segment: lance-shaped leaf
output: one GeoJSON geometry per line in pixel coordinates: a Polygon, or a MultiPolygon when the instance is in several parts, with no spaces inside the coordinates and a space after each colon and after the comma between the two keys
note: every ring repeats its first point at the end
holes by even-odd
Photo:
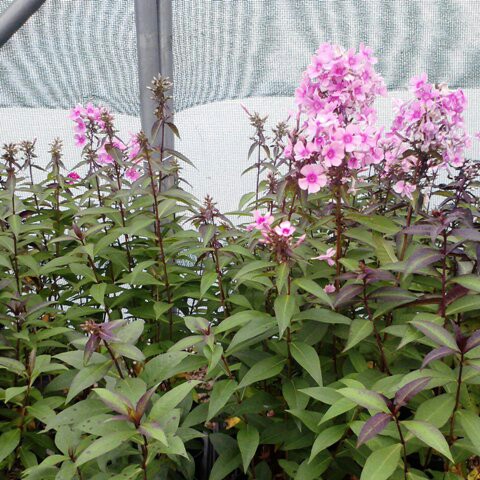
{"type": "Polygon", "coordinates": [[[480,344],[480,330],[477,330],[467,339],[465,347],[465,353],[479,346],[480,344]]]}
{"type": "Polygon", "coordinates": [[[411,235],[426,236],[430,236],[431,232],[434,227],[430,224],[417,224],[419,225],[415,225],[407,227],[402,230],[402,233],[411,235]]]}
{"type": "Polygon", "coordinates": [[[388,408],[386,399],[381,395],[379,393],[364,389],[356,388],[349,388],[344,388],[337,390],[340,394],[359,405],[370,410],[378,410],[389,414],[389,408],[388,408]]]}
{"type": "Polygon", "coordinates": [[[135,415],[138,420],[142,418],[145,413],[148,403],[158,387],[159,384],[157,384],[154,386],[142,395],[140,399],[138,401],[135,410],[135,415]]]}
{"type": "Polygon", "coordinates": [[[457,352],[453,350],[448,347],[443,346],[435,349],[428,353],[425,357],[422,363],[422,367],[420,368],[425,368],[427,365],[433,361],[438,360],[445,357],[456,353],[457,352]]]}
{"type": "Polygon", "coordinates": [[[405,270],[405,275],[409,275],[418,271],[442,259],[444,255],[440,252],[431,248],[420,248],[413,253],[409,258],[406,263],[405,270]]]}
{"type": "Polygon", "coordinates": [[[473,228],[458,228],[460,229],[455,229],[450,233],[456,237],[458,237],[464,240],[466,240],[480,242],[480,231],[477,230],[473,228]]]}
{"type": "Polygon", "coordinates": [[[403,421],[402,423],[412,434],[432,448],[446,457],[453,462],[453,459],[447,442],[441,432],[435,427],[427,422],[415,420],[403,421]]]}
{"type": "Polygon", "coordinates": [[[386,428],[392,419],[391,415],[386,413],[380,412],[371,417],[363,426],[358,437],[357,448],[373,438],[386,428]]]}
{"type": "Polygon", "coordinates": [[[451,334],[446,329],[439,325],[431,322],[425,321],[414,321],[409,322],[438,345],[445,346],[455,351],[458,351],[458,347],[455,340],[451,334]]]}
{"type": "Polygon", "coordinates": [[[334,303],[334,307],[338,307],[344,305],[352,300],[363,291],[363,285],[355,284],[348,284],[343,286],[337,294],[334,303]]]}
{"type": "Polygon", "coordinates": [[[274,303],[274,309],[279,329],[279,336],[282,337],[284,332],[289,327],[292,318],[296,310],[295,298],[291,295],[284,295],[277,297],[274,303]]]}
{"type": "Polygon", "coordinates": [[[420,378],[412,381],[408,383],[398,390],[394,398],[394,403],[399,407],[406,404],[416,395],[426,388],[426,387],[430,381],[430,376],[425,378],[420,378]]]}
{"type": "Polygon", "coordinates": [[[365,463],[364,467],[361,474],[360,480],[386,480],[391,479],[400,461],[402,446],[401,444],[394,444],[374,451],[370,455],[365,463]]]}
{"type": "Polygon", "coordinates": [[[134,411],[133,405],[128,398],[118,393],[108,390],[104,388],[95,388],[94,391],[107,406],[116,412],[128,416],[129,413],[134,411]]]}

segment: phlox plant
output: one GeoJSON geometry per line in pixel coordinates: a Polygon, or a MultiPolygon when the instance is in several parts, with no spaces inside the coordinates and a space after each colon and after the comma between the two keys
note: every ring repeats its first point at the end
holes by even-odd
{"type": "Polygon", "coordinates": [[[69,480],[146,479],[450,480],[480,476],[480,246],[478,185],[479,166],[465,155],[472,141],[464,128],[464,92],[429,82],[424,73],[410,81],[411,100],[396,103],[392,126],[378,127],[374,100],[387,92],[372,51],[363,45],[356,51],[325,43],[316,51],[295,93],[295,112],[268,132],[265,117],[245,110],[254,132],[248,156],[256,161],[246,170],[255,174],[254,191],[241,197],[236,219],[223,215],[209,195],[201,202],[181,188],[183,155],[163,144],[167,129],[178,135],[169,106],[171,82],[162,76],[152,81],[156,121],[152,130],[120,139],[113,115],[104,107],[78,105],[70,111],[76,143],[83,159],[72,172],[64,169],[61,140],[52,143],[44,181],[35,183],[32,171],[38,167],[35,141],[3,146],[0,200],[0,468],[2,478],[69,480]]]}

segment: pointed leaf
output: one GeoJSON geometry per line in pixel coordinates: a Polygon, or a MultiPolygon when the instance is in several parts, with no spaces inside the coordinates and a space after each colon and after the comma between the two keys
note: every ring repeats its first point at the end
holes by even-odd
{"type": "Polygon", "coordinates": [[[456,413],[456,418],[460,424],[466,436],[471,443],[478,448],[480,445],[480,419],[478,415],[471,411],[467,410],[461,410],[456,413]]]}
{"type": "Polygon", "coordinates": [[[400,444],[396,444],[373,451],[369,456],[365,464],[361,474],[360,480],[386,480],[390,479],[400,462],[402,445],[400,444]]]}
{"type": "Polygon", "coordinates": [[[93,390],[107,406],[118,413],[128,416],[130,411],[133,411],[133,406],[128,398],[115,392],[113,392],[104,388],[95,388],[93,390]]]}
{"type": "Polygon", "coordinates": [[[405,270],[405,275],[409,275],[413,273],[416,273],[420,270],[442,259],[444,254],[436,250],[429,248],[420,248],[413,253],[408,259],[406,263],[405,270]]]}
{"type": "Polygon", "coordinates": [[[273,356],[260,361],[253,366],[245,375],[239,384],[238,388],[243,388],[256,382],[270,378],[279,375],[282,371],[284,367],[286,361],[283,357],[277,356],[273,356]]]}
{"type": "Polygon", "coordinates": [[[117,448],[125,441],[131,437],[134,433],[133,431],[123,432],[116,431],[116,432],[108,434],[96,440],[85,449],[78,457],[75,463],[77,467],[81,466],[87,462],[107,453],[117,448]]]}
{"type": "Polygon", "coordinates": [[[359,434],[357,444],[357,448],[363,444],[367,442],[373,438],[386,428],[392,419],[392,416],[389,414],[380,412],[371,417],[363,426],[359,434]]]}
{"type": "Polygon", "coordinates": [[[401,422],[411,433],[426,444],[446,457],[453,462],[453,459],[447,442],[441,432],[435,426],[423,421],[412,420],[401,422]]]}
{"type": "Polygon", "coordinates": [[[157,400],[150,411],[149,418],[154,419],[161,419],[163,415],[167,414],[177,406],[191,391],[194,387],[201,382],[197,381],[189,380],[167,392],[157,400]]]}
{"type": "Polygon", "coordinates": [[[455,351],[459,351],[454,337],[446,329],[439,325],[428,321],[411,321],[410,323],[438,345],[445,346],[455,351]]]}
{"type": "Polygon", "coordinates": [[[260,436],[258,430],[253,426],[247,423],[246,427],[240,430],[237,435],[237,439],[238,445],[242,458],[243,467],[244,473],[246,473],[249,465],[255,454],[259,444],[260,436]]]}
{"type": "Polygon", "coordinates": [[[278,297],[277,297],[274,303],[274,309],[279,329],[279,335],[281,339],[286,329],[290,326],[291,320],[296,310],[296,305],[294,296],[290,295],[283,295],[278,297]]]}
{"type": "Polygon", "coordinates": [[[389,414],[389,410],[385,399],[381,395],[376,392],[364,389],[347,387],[348,388],[342,388],[338,390],[340,394],[359,405],[370,410],[378,410],[389,414]]]}
{"type": "Polygon", "coordinates": [[[338,425],[331,427],[324,430],[318,435],[312,446],[312,450],[309,459],[309,463],[322,451],[334,444],[338,442],[342,437],[347,427],[346,425],[338,425]]]}
{"type": "Polygon", "coordinates": [[[366,338],[372,334],[373,330],[373,325],[370,320],[358,319],[354,319],[351,324],[348,339],[344,351],[346,351],[353,347],[366,338]]]}
{"type": "Polygon", "coordinates": [[[363,291],[363,285],[355,284],[348,284],[343,286],[340,290],[336,295],[334,303],[334,307],[338,307],[344,305],[352,300],[363,291]]]}
{"type": "Polygon", "coordinates": [[[324,305],[332,306],[332,301],[328,294],[314,281],[310,279],[304,278],[298,278],[293,283],[302,289],[311,294],[320,300],[324,305]]]}
{"type": "Polygon", "coordinates": [[[437,360],[456,353],[456,352],[448,347],[443,346],[435,349],[428,353],[425,357],[422,363],[422,367],[420,368],[424,368],[431,362],[437,360]]]}
{"type": "Polygon", "coordinates": [[[93,364],[85,367],[76,374],[71,384],[65,403],[69,403],[75,396],[83,391],[87,388],[101,380],[109,371],[113,363],[112,359],[103,363],[93,364]]]}
{"type": "Polygon", "coordinates": [[[234,380],[228,379],[230,380],[222,380],[215,382],[210,397],[208,405],[208,413],[206,421],[208,421],[211,419],[226,405],[230,398],[237,388],[238,384],[234,380]]]}
{"type": "Polygon", "coordinates": [[[4,433],[0,436],[0,463],[13,452],[16,448],[20,442],[20,431],[17,427],[16,429],[8,431],[4,433]]]}
{"type": "Polygon", "coordinates": [[[311,346],[301,342],[293,342],[290,347],[291,353],[293,357],[310,375],[317,383],[321,387],[323,384],[322,375],[320,361],[319,357],[315,349],[311,346]]]}
{"type": "Polygon", "coordinates": [[[412,398],[426,388],[431,379],[430,377],[425,377],[414,380],[408,383],[398,390],[394,398],[395,405],[400,406],[406,405],[412,398]]]}

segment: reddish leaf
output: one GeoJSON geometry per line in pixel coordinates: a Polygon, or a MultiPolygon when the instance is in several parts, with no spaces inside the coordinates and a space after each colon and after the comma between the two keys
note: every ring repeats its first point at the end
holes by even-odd
{"type": "Polygon", "coordinates": [[[399,407],[408,403],[412,398],[423,390],[432,379],[429,377],[414,380],[408,383],[398,390],[395,396],[394,401],[395,405],[399,407]]]}
{"type": "Polygon", "coordinates": [[[473,228],[458,228],[460,229],[455,229],[452,231],[452,235],[459,237],[465,240],[472,241],[480,242],[480,231],[477,230],[473,228]]]}
{"type": "Polygon", "coordinates": [[[358,437],[357,448],[373,438],[386,428],[393,417],[389,414],[381,412],[371,417],[363,426],[358,437]]]}
{"type": "Polygon", "coordinates": [[[480,330],[477,330],[467,339],[464,352],[465,353],[479,346],[480,344],[480,330]]]}
{"type": "Polygon", "coordinates": [[[443,346],[435,349],[428,353],[424,359],[422,364],[422,368],[424,368],[431,362],[453,354],[457,352],[447,347],[443,346]]]}
{"type": "Polygon", "coordinates": [[[363,286],[356,284],[348,284],[341,288],[337,295],[335,299],[334,306],[337,307],[345,304],[352,300],[352,299],[363,291],[363,286]]]}
{"type": "Polygon", "coordinates": [[[444,255],[440,252],[431,248],[420,248],[413,253],[409,258],[406,263],[405,271],[405,275],[418,272],[420,270],[442,259],[444,255]]]}
{"type": "Polygon", "coordinates": [[[146,392],[138,401],[136,406],[135,413],[137,420],[140,420],[143,416],[147,407],[148,403],[158,387],[158,384],[157,384],[146,392]]]}
{"type": "Polygon", "coordinates": [[[431,322],[425,321],[412,321],[411,323],[426,336],[432,340],[438,345],[447,347],[458,352],[458,348],[455,340],[451,334],[446,329],[439,325],[431,322]]]}

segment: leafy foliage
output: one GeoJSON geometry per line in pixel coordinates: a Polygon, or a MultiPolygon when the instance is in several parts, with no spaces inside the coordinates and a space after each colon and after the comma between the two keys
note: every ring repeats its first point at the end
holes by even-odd
{"type": "MultiPolygon", "coordinates": [[[[88,176],[65,175],[59,140],[52,144],[47,180],[37,185],[31,179],[36,150],[31,142],[4,146],[0,203],[0,370],[0,468],[9,478],[44,479],[165,479],[222,478],[363,479],[464,479],[480,455],[479,383],[480,356],[479,203],[473,192],[478,185],[475,164],[466,163],[445,173],[451,182],[438,185],[435,167],[444,148],[434,143],[427,151],[415,143],[403,152],[416,170],[407,187],[393,189],[393,183],[402,181],[392,159],[391,145],[385,146],[387,160],[372,163],[367,171],[352,171],[349,150],[341,165],[330,165],[321,178],[299,186],[298,178],[319,170],[302,170],[323,153],[300,151],[296,144],[304,141],[301,123],[292,128],[281,122],[268,137],[264,118],[247,112],[255,131],[250,155],[255,155],[256,189],[240,201],[238,216],[254,215],[252,225],[238,226],[221,214],[209,196],[201,204],[179,186],[181,153],[163,148],[164,130],[175,129],[168,108],[168,80],[159,78],[151,86],[158,105],[152,141],[142,132],[127,146],[117,136],[110,113],[92,108],[73,112],[88,176]],[[325,179],[329,187],[316,189],[325,179]]],[[[412,121],[412,130],[424,124],[412,121]]]]}

